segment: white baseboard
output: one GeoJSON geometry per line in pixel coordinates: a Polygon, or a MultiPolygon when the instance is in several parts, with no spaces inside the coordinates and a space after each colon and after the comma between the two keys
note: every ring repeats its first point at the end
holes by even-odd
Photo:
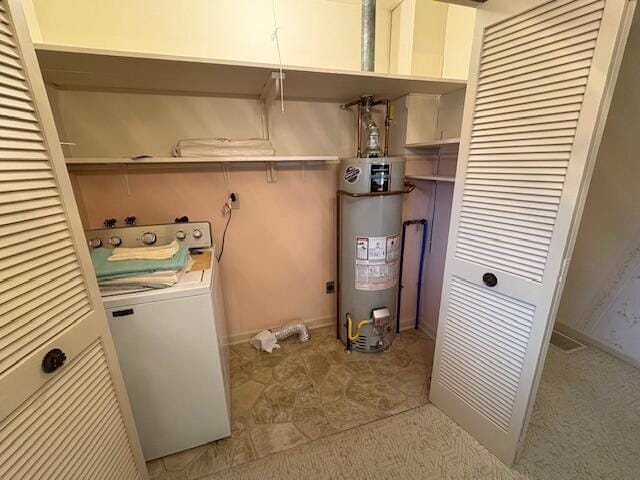
{"type": "Polygon", "coordinates": [[[414,328],[415,319],[405,319],[400,321],[400,326],[399,330],[402,331],[412,329],[414,328]]]}
{"type": "Polygon", "coordinates": [[[640,361],[612,347],[601,341],[579,331],[565,324],[563,324],[558,321],[554,324],[554,329],[558,330],[559,332],[591,346],[601,350],[637,368],[640,368],[640,361]]]}
{"type": "MultiPolygon", "coordinates": [[[[404,319],[406,320],[401,320],[400,325],[400,331],[409,330],[415,328],[415,319],[404,319]]],[[[434,332],[429,329],[427,323],[421,322],[417,328],[422,332],[428,337],[435,341],[435,337],[434,332]]]]}
{"type": "MultiPolygon", "coordinates": [[[[301,320],[306,324],[308,328],[312,329],[330,326],[335,326],[335,317],[331,316],[323,317],[307,320],[301,320]]],[[[237,334],[229,336],[228,340],[231,345],[247,342],[264,329],[249,332],[237,334]]],[[[413,319],[405,319],[400,321],[400,331],[413,329],[415,320],[413,319]]],[[[432,337],[432,336],[425,328],[425,326],[421,324],[419,327],[427,336],[432,337]]],[[[268,328],[268,329],[279,327],[279,325],[268,328]]]]}
{"type": "MultiPolygon", "coordinates": [[[[435,332],[432,331],[426,323],[421,321],[418,327],[418,329],[431,339],[435,340],[435,332]]],[[[407,320],[401,321],[401,326],[400,330],[411,329],[415,328],[415,319],[410,319],[412,320],[407,320]]]]}
{"type": "MultiPolygon", "coordinates": [[[[308,319],[302,320],[308,328],[312,329],[335,325],[335,317],[330,316],[328,317],[324,317],[313,319],[308,319]]],[[[254,331],[232,335],[228,337],[229,344],[237,344],[247,342],[257,334],[266,329],[262,329],[254,331]]],[[[267,328],[270,329],[280,327],[283,324],[267,328]]]]}

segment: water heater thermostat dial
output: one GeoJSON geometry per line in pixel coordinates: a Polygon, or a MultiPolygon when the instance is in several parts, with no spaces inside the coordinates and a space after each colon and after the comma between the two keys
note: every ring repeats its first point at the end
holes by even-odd
{"type": "Polygon", "coordinates": [[[194,230],[193,230],[192,234],[194,238],[198,239],[202,237],[202,232],[200,230],[196,229],[194,230]]]}
{"type": "Polygon", "coordinates": [[[147,232],[142,235],[142,242],[147,245],[151,245],[155,243],[157,239],[156,235],[151,232],[147,232]]]}

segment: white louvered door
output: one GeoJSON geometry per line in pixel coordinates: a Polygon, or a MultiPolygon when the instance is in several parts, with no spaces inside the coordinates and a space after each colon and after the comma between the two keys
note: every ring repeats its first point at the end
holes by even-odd
{"type": "Polygon", "coordinates": [[[51,112],[19,0],[0,0],[0,480],[148,479],[130,408],[113,347],[51,112]],[[42,364],[45,353],[57,348],[66,354],[66,362],[54,372],[44,373],[42,364]]]}
{"type": "Polygon", "coordinates": [[[440,315],[431,392],[431,401],[508,464],[514,461],[532,406],[581,212],[636,0],[552,0],[485,28],[470,76],[466,104],[440,315]]]}

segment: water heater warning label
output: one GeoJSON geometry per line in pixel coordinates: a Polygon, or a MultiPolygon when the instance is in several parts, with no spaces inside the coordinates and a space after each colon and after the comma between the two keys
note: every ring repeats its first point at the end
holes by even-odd
{"type": "Polygon", "coordinates": [[[399,270],[400,236],[397,235],[382,237],[356,237],[355,288],[359,290],[375,291],[391,288],[397,285],[399,270]]]}

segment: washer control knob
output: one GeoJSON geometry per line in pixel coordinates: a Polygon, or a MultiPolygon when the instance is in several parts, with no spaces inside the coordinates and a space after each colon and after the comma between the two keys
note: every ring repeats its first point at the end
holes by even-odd
{"type": "Polygon", "coordinates": [[[195,239],[200,239],[202,236],[202,232],[200,230],[196,229],[194,230],[193,230],[192,234],[195,239]]]}
{"type": "Polygon", "coordinates": [[[111,237],[110,236],[109,242],[112,246],[117,247],[121,245],[122,241],[123,240],[119,237],[115,236],[111,237]]]}
{"type": "Polygon", "coordinates": [[[92,248],[97,248],[102,246],[102,242],[101,240],[97,238],[94,238],[89,240],[89,246],[92,248]]]}
{"type": "Polygon", "coordinates": [[[146,245],[151,245],[155,243],[157,239],[156,234],[151,232],[145,232],[142,236],[142,242],[146,245]]]}
{"type": "Polygon", "coordinates": [[[176,232],[176,238],[179,240],[184,240],[186,237],[186,235],[184,231],[180,230],[181,231],[176,232]]]}

